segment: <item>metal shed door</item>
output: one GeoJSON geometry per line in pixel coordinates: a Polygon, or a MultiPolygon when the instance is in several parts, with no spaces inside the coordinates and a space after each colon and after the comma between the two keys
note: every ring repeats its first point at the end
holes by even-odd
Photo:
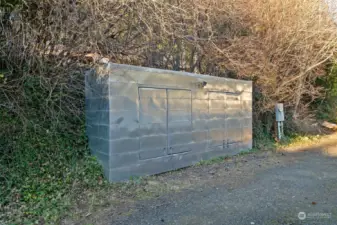
{"type": "Polygon", "coordinates": [[[173,154],[191,151],[192,149],[188,146],[192,141],[192,122],[191,91],[187,90],[151,88],[139,88],[139,107],[140,137],[140,159],[147,159],[159,157],[169,154],[173,154]]]}
{"type": "Polygon", "coordinates": [[[139,159],[147,159],[159,157],[167,154],[167,93],[166,89],[150,88],[139,88],[139,108],[140,138],[140,148],[139,159]]]}
{"type": "Polygon", "coordinates": [[[223,149],[225,145],[225,125],[226,121],[225,106],[226,93],[216,92],[209,92],[209,121],[208,125],[209,129],[209,147],[212,149],[223,149]]]}
{"type": "Polygon", "coordinates": [[[187,90],[169,89],[167,90],[168,104],[168,151],[169,154],[173,154],[191,151],[192,149],[188,146],[192,141],[192,104],[191,91],[187,90]]]}
{"type": "Polygon", "coordinates": [[[225,123],[226,131],[226,137],[227,147],[231,147],[231,145],[236,144],[242,142],[242,133],[243,131],[241,123],[242,111],[242,105],[241,96],[236,94],[227,94],[226,99],[226,125],[225,123]]]}

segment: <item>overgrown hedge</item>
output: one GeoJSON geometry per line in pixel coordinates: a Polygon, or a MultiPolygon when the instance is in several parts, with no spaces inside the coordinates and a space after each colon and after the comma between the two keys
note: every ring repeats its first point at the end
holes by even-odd
{"type": "Polygon", "coordinates": [[[55,109],[49,109],[63,103],[58,100],[61,91],[51,93],[42,83],[39,76],[30,76],[23,79],[23,94],[26,98],[20,105],[26,113],[23,118],[14,112],[1,108],[0,113],[0,153],[0,224],[6,224],[10,223],[17,224],[58,224],[75,197],[86,189],[98,187],[102,179],[102,169],[95,159],[90,156],[85,135],[84,117],[73,117],[55,109]],[[48,102],[47,98],[54,103],[48,102]],[[51,116],[52,111],[56,114],[51,116]]]}
{"type": "Polygon", "coordinates": [[[330,122],[337,123],[337,61],[333,61],[327,68],[328,74],[326,77],[316,80],[319,86],[323,86],[325,91],[325,95],[321,98],[316,101],[312,106],[314,110],[317,110],[317,115],[319,120],[325,120],[330,122]]]}

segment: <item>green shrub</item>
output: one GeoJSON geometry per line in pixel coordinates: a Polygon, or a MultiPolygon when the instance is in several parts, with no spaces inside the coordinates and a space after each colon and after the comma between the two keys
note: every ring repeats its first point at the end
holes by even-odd
{"type": "Polygon", "coordinates": [[[314,103],[313,107],[318,109],[317,110],[317,115],[318,119],[325,120],[337,123],[337,60],[336,60],[328,66],[328,74],[326,77],[322,78],[317,81],[318,85],[322,86],[326,92],[324,98],[319,100],[314,103]]]}
{"type": "Polygon", "coordinates": [[[5,1],[0,1],[0,7],[4,7],[13,8],[17,5],[20,5],[24,2],[21,0],[3,0],[5,1]]]}
{"type": "MultiPolygon", "coordinates": [[[[103,175],[101,167],[89,153],[85,132],[84,116],[74,117],[68,112],[55,109],[63,92],[50,93],[39,77],[28,77],[23,81],[24,100],[20,105],[24,114],[18,114],[5,108],[0,108],[0,193],[0,224],[34,224],[38,223],[51,224],[56,224],[65,213],[76,193],[83,190],[98,187],[103,175]]],[[[81,97],[76,101],[84,101],[81,97]]]]}

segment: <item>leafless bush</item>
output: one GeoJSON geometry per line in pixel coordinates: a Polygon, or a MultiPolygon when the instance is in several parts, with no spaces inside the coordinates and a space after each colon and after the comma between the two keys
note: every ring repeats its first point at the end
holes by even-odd
{"type": "Polygon", "coordinates": [[[85,67],[101,57],[106,57],[115,62],[210,74],[217,76],[228,76],[255,80],[256,92],[260,94],[256,105],[257,113],[263,113],[272,109],[275,102],[284,102],[288,108],[292,110],[295,118],[308,110],[308,104],[321,95],[322,90],[315,85],[316,78],[325,75],[324,67],[336,51],[336,27],[327,13],[326,9],[320,0],[209,0],[205,1],[199,0],[119,0],[46,0],[42,1],[29,0],[13,11],[9,20],[2,25],[1,58],[11,72],[7,74],[8,82],[0,84],[6,99],[12,102],[20,102],[20,81],[22,77],[34,74],[50,81],[49,90],[57,83],[65,88],[61,90],[71,90],[63,99],[63,106],[78,114],[82,111],[79,106],[73,103],[77,95],[73,90],[81,91],[83,83],[72,80],[74,71],[81,73],[81,68],[85,67]]]}
{"type": "MultiPolygon", "coordinates": [[[[288,0],[282,1],[272,0],[264,1],[244,1],[245,7],[250,9],[245,20],[252,29],[254,38],[248,40],[247,50],[260,53],[253,65],[248,65],[248,69],[255,66],[260,68],[244,73],[256,76],[256,83],[267,100],[260,106],[264,109],[270,109],[275,101],[283,102],[292,109],[295,117],[302,111],[307,109],[307,105],[321,94],[321,89],[315,86],[315,80],[319,77],[325,75],[325,65],[333,56],[336,52],[337,41],[336,37],[336,27],[331,18],[327,13],[326,9],[320,0],[308,1],[310,0],[288,0]]],[[[240,58],[237,64],[244,71],[247,64],[244,62],[250,62],[245,58],[240,58]]],[[[253,54],[248,54],[247,58],[253,54]]]]}

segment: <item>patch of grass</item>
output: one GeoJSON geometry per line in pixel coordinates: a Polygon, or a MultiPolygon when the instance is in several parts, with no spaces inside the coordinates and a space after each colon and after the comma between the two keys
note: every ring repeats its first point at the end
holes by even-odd
{"type": "Polygon", "coordinates": [[[147,178],[145,175],[144,177],[140,176],[132,176],[131,178],[130,176],[129,183],[130,184],[135,185],[139,185],[147,182],[147,178]]]}
{"type": "Polygon", "coordinates": [[[324,87],[324,88],[326,92],[325,96],[324,96],[313,103],[312,107],[316,109],[317,109],[317,118],[321,120],[325,120],[330,122],[337,123],[337,59],[335,59],[327,68],[328,75],[321,78],[317,79],[317,85],[324,87]]]}
{"type": "Polygon", "coordinates": [[[251,148],[253,149],[244,150],[237,155],[242,156],[252,154],[260,151],[260,149],[256,148],[251,148]]]}
{"type": "Polygon", "coordinates": [[[253,149],[266,150],[274,150],[276,149],[275,142],[272,135],[272,121],[274,121],[273,115],[269,114],[265,114],[267,115],[264,115],[266,121],[254,120],[253,127],[253,149]]]}
{"type": "MultiPolygon", "coordinates": [[[[208,160],[203,160],[194,165],[196,166],[198,166],[211,165],[221,163],[228,159],[232,158],[234,156],[218,156],[220,157],[215,157],[208,160]]],[[[255,148],[251,149],[244,150],[239,153],[238,152],[238,156],[242,156],[251,154],[260,151],[259,149],[255,148]]]]}
{"type": "Polygon", "coordinates": [[[229,158],[229,156],[219,156],[221,157],[217,157],[207,160],[203,160],[197,163],[195,166],[211,165],[213,164],[220,163],[229,158]]]}
{"type": "Polygon", "coordinates": [[[324,137],[320,135],[309,135],[297,134],[293,134],[290,136],[284,137],[281,142],[275,144],[277,148],[282,148],[295,146],[300,145],[306,145],[315,143],[319,141],[319,140],[324,137]]]}

